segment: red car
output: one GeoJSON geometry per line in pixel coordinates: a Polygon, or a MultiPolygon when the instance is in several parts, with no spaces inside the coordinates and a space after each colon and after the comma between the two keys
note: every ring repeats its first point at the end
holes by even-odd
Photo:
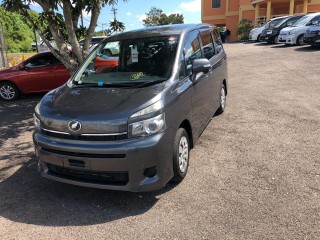
{"type": "Polygon", "coordinates": [[[0,99],[7,100],[14,100],[18,98],[21,94],[31,93],[46,92],[58,87],[64,84],[70,77],[70,73],[62,63],[50,52],[44,52],[36,55],[30,58],[18,65],[2,71],[0,71],[0,99]]]}

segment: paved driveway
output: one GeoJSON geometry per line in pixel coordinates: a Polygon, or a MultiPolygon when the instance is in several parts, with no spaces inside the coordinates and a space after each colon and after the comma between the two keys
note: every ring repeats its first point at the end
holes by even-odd
{"type": "Polygon", "coordinates": [[[227,111],[222,115],[214,118],[202,135],[196,147],[191,153],[191,165],[186,179],[180,185],[169,185],[160,191],[148,193],[132,193],[98,190],[66,185],[40,178],[37,172],[31,137],[33,108],[42,96],[29,96],[13,103],[0,102],[0,239],[259,239],[320,239],[320,76],[320,51],[307,47],[284,47],[276,45],[238,43],[225,45],[229,58],[229,91],[227,111]]]}

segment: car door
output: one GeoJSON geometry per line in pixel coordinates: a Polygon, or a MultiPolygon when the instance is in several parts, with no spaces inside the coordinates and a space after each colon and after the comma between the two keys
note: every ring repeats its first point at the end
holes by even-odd
{"type": "Polygon", "coordinates": [[[220,98],[222,85],[224,80],[226,80],[227,76],[226,70],[227,68],[227,59],[223,46],[222,41],[220,37],[219,32],[215,27],[211,33],[213,38],[214,44],[216,50],[214,55],[211,61],[212,65],[212,77],[214,80],[214,95],[215,93],[214,100],[215,105],[214,108],[217,109],[220,105],[220,98]]]}
{"type": "Polygon", "coordinates": [[[206,78],[208,78],[208,80],[210,87],[211,110],[212,114],[214,110],[218,108],[219,104],[222,78],[221,74],[222,74],[220,67],[221,65],[221,61],[222,45],[216,46],[215,46],[213,34],[213,30],[211,29],[202,29],[200,34],[201,38],[202,46],[204,53],[204,57],[210,61],[211,65],[211,70],[206,74],[206,78]]]}
{"type": "Polygon", "coordinates": [[[200,42],[200,35],[198,30],[193,30],[187,34],[184,46],[184,53],[185,63],[187,75],[193,83],[193,86],[191,87],[192,109],[192,126],[194,130],[195,135],[198,137],[206,125],[209,117],[212,112],[212,106],[210,86],[210,81],[204,73],[192,74],[192,65],[194,60],[203,58],[203,53],[201,49],[200,42]]]}
{"type": "Polygon", "coordinates": [[[19,84],[25,93],[30,92],[38,92],[47,91],[53,89],[52,83],[55,78],[55,67],[52,61],[52,56],[51,52],[50,54],[41,54],[36,56],[25,62],[24,67],[20,71],[19,84]]]}

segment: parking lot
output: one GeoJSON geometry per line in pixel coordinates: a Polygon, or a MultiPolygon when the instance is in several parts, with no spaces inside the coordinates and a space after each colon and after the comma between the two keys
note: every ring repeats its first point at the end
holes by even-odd
{"type": "Polygon", "coordinates": [[[191,153],[190,167],[186,179],[178,185],[170,184],[160,191],[145,193],[133,193],[109,191],[77,187],[50,181],[38,176],[31,135],[33,127],[32,116],[33,110],[42,95],[31,95],[14,102],[0,102],[0,239],[320,239],[320,231],[320,70],[319,63],[320,49],[314,49],[308,46],[290,47],[260,43],[231,43],[225,45],[229,61],[229,81],[227,109],[225,113],[212,119],[191,153]]]}

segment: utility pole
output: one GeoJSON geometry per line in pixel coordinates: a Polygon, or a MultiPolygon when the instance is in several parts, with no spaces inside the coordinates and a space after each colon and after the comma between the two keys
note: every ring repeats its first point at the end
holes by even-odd
{"type": "Polygon", "coordinates": [[[112,8],[111,12],[113,12],[114,17],[114,21],[116,21],[117,10],[119,10],[115,8],[114,4],[112,4],[112,8]]]}

